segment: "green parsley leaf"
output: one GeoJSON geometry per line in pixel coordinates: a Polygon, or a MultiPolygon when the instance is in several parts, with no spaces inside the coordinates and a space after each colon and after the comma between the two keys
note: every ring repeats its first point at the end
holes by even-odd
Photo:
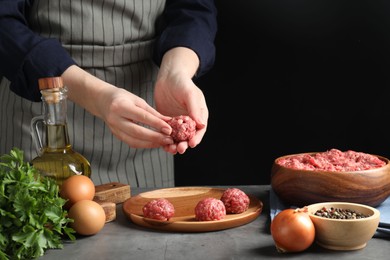
{"type": "Polygon", "coordinates": [[[59,188],[54,179],[47,177],[42,177],[37,169],[28,163],[24,161],[24,152],[15,147],[7,154],[0,156],[0,259],[34,259],[43,255],[47,249],[56,248],[63,248],[62,240],[66,237],[72,241],[76,239],[74,230],[67,225],[74,220],[67,217],[67,212],[63,207],[66,201],[59,196],[59,188]]]}

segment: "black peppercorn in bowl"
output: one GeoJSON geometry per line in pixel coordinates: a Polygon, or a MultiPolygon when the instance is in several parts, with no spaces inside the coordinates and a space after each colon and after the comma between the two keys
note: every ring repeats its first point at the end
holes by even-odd
{"type": "Polygon", "coordinates": [[[331,201],[339,201],[363,204],[374,207],[379,205],[389,197],[390,193],[390,160],[382,156],[374,155],[360,152],[348,151],[343,152],[336,149],[332,149],[325,152],[315,152],[286,155],[278,158],[274,161],[271,172],[271,186],[278,198],[287,204],[302,207],[310,204],[331,201]]]}
{"type": "Polygon", "coordinates": [[[370,206],[356,203],[342,202],[325,202],[323,203],[316,203],[307,206],[309,215],[315,227],[315,240],[317,244],[325,248],[333,250],[355,250],[364,248],[375,233],[380,221],[380,211],[370,206]]]}

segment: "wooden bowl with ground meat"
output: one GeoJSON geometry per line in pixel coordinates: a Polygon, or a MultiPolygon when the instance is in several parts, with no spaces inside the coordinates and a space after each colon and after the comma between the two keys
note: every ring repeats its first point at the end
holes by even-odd
{"type": "Polygon", "coordinates": [[[390,168],[389,159],[381,156],[352,151],[347,151],[343,152],[336,149],[332,149],[324,152],[318,152],[295,154],[283,156],[276,159],[273,164],[271,172],[271,187],[279,198],[286,204],[301,207],[311,204],[316,203],[333,201],[357,203],[375,207],[387,199],[390,194],[390,168]]]}

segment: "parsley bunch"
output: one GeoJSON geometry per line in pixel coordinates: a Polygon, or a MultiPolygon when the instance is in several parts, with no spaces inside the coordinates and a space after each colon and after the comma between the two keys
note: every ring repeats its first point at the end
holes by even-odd
{"type": "Polygon", "coordinates": [[[32,259],[37,258],[43,255],[47,249],[54,248],[63,248],[62,239],[66,234],[71,241],[75,240],[74,230],[66,225],[73,220],[67,217],[67,211],[62,208],[66,201],[59,196],[59,187],[54,179],[46,177],[42,177],[36,169],[28,163],[24,161],[23,152],[15,147],[11,152],[0,157],[0,259],[32,259]]]}

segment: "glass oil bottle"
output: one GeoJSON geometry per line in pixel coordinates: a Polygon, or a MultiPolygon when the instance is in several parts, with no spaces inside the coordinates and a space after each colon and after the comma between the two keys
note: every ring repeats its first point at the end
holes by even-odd
{"type": "Polygon", "coordinates": [[[31,122],[31,134],[36,146],[38,156],[34,158],[31,162],[34,167],[39,170],[42,175],[54,178],[60,187],[64,180],[73,175],[82,175],[91,176],[91,169],[89,161],[81,154],[73,150],[69,137],[67,123],[67,88],[63,85],[62,77],[51,77],[39,79],[39,87],[41,92],[44,109],[44,114],[33,118],[31,122]]]}

